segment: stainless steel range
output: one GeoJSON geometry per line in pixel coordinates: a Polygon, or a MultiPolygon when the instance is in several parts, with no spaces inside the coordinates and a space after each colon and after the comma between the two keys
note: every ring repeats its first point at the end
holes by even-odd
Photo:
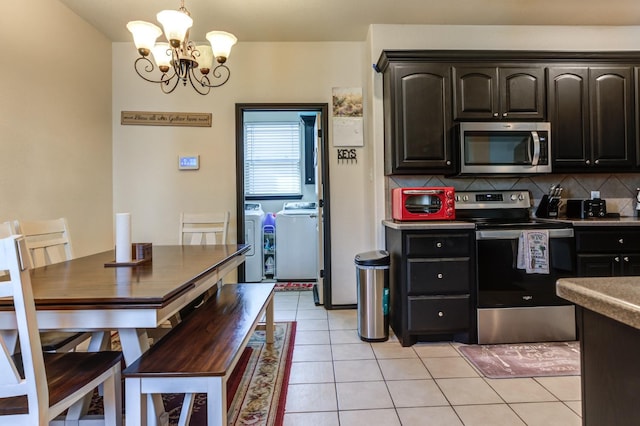
{"type": "Polygon", "coordinates": [[[555,287],[556,280],[563,277],[575,276],[575,249],[573,229],[568,225],[547,220],[532,219],[530,215],[531,199],[528,191],[511,190],[507,191],[456,191],[456,217],[460,220],[469,220],[476,223],[478,301],[477,305],[478,343],[507,343],[576,340],[575,310],[572,304],[556,296],[555,287]],[[529,233],[541,238],[531,250],[538,256],[536,261],[547,268],[538,271],[521,262],[530,246],[527,240],[520,241],[521,236],[529,238],[529,233]],[[525,231],[543,231],[531,233],[525,231]]]}

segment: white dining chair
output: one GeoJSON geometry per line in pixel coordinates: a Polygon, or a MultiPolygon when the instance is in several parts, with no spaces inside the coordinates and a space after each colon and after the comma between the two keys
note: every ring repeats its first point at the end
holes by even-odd
{"type": "MultiPolygon", "coordinates": [[[[12,233],[23,235],[26,245],[28,256],[33,267],[38,267],[73,259],[73,252],[68,224],[66,218],[57,218],[59,219],[29,221],[17,220],[13,222],[12,233]]],[[[75,349],[79,345],[91,337],[91,333],[58,331],[47,331],[41,333],[41,340],[44,350],[50,352],[64,352],[75,349]]]]}
{"type": "Polygon", "coordinates": [[[104,422],[107,426],[122,426],[121,377],[122,354],[118,352],[85,352],[43,353],[41,345],[29,271],[30,263],[24,237],[13,235],[0,240],[0,269],[7,273],[0,278],[0,297],[12,299],[21,353],[11,356],[10,345],[0,333],[0,425],[46,425],[98,387],[103,384],[104,422]]]}
{"type": "MultiPolygon", "coordinates": [[[[230,215],[229,210],[221,213],[180,213],[179,240],[179,244],[184,245],[200,245],[227,244],[228,231],[230,215]]],[[[189,313],[202,304],[205,299],[211,296],[212,292],[211,290],[192,302],[179,312],[179,317],[175,317],[170,320],[174,326],[177,321],[185,318],[189,313]]],[[[221,279],[216,285],[220,286],[223,284],[221,279]]]]}
{"type": "Polygon", "coordinates": [[[227,211],[223,213],[180,213],[180,227],[179,244],[184,245],[199,245],[222,244],[227,244],[228,229],[229,225],[230,213],[231,212],[227,211]]]}

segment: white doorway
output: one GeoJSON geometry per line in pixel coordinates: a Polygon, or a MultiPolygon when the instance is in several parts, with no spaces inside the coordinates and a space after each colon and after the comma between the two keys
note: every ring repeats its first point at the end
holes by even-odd
{"type": "Polygon", "coordinates": [[[239,280],[257,276],[257,268],[262,268],[262,280],[275,281],[313,281],[316,303],[331,309],[330,302],[330,266],[328,162],[322,160],[329,155],[325,130],[328,122],[328,104],[236,104],[237,225],[238,231],[238,241],[252,244],[251,256],[239,271],[239,280]],[[298,125],[300,139],[297,147],[293,140],[287,142],[288,135],[295,130],[298,125]],[[258,247],[256,227],[261,219],[264,224],[262,238],[258,247]],[[312,265],[311,269],[291,268],[293,261],[298,265],[312,265]],[[277,140],[270,140],[271,134],[277,135],[277,140]],[[259,257],[261,265],[257,266],[259,257]],[[278,262],[281,266],[279,274],[278,262]]]}

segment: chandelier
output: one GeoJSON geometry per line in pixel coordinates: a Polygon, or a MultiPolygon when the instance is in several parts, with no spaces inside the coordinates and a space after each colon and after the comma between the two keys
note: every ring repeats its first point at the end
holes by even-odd
{"type": "Polygon", "coordinates": [[[225,64],[233,45],[237,42],[237,38],[232,34],[222,31],[210,31],[205,35],[210,44],[196,44],[189,40],[189,30],[194,23],[182,0],[179,10],[163,10],[157,14],[157,20],[162,24],[167,42],[155,42],[162,33],[162,29],[152,23],[141,21],[132,21],[127,24],[127,28],[133,35],[135,45],[140,55],[133,64],[138,75],[147,81],[160,84],[161,90],[165,93],[172,93],[181,81],[185,87],[189,83],[200,95],[207,95],[213,87],[219,87],[225,84],[230,76],[230,70],[225,64]],[[156,65],[161,73],[158,79],[152,78],[156,65]],[[151,53],[156,64],[148,58],[151,53]],[[216,62],[215,66],[212,70],[214,58],[216,62]]]}

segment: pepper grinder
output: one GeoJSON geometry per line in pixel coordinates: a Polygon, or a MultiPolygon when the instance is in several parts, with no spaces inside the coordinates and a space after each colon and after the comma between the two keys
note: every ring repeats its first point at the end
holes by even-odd
{"type": "Polygon", "coordinates": [[[640,219],[640,188],[637,188],[636,191],[637,191],[636,196],[636,208],[635,206],[636,213],[636,217],[639,217],[640,219]]]}

